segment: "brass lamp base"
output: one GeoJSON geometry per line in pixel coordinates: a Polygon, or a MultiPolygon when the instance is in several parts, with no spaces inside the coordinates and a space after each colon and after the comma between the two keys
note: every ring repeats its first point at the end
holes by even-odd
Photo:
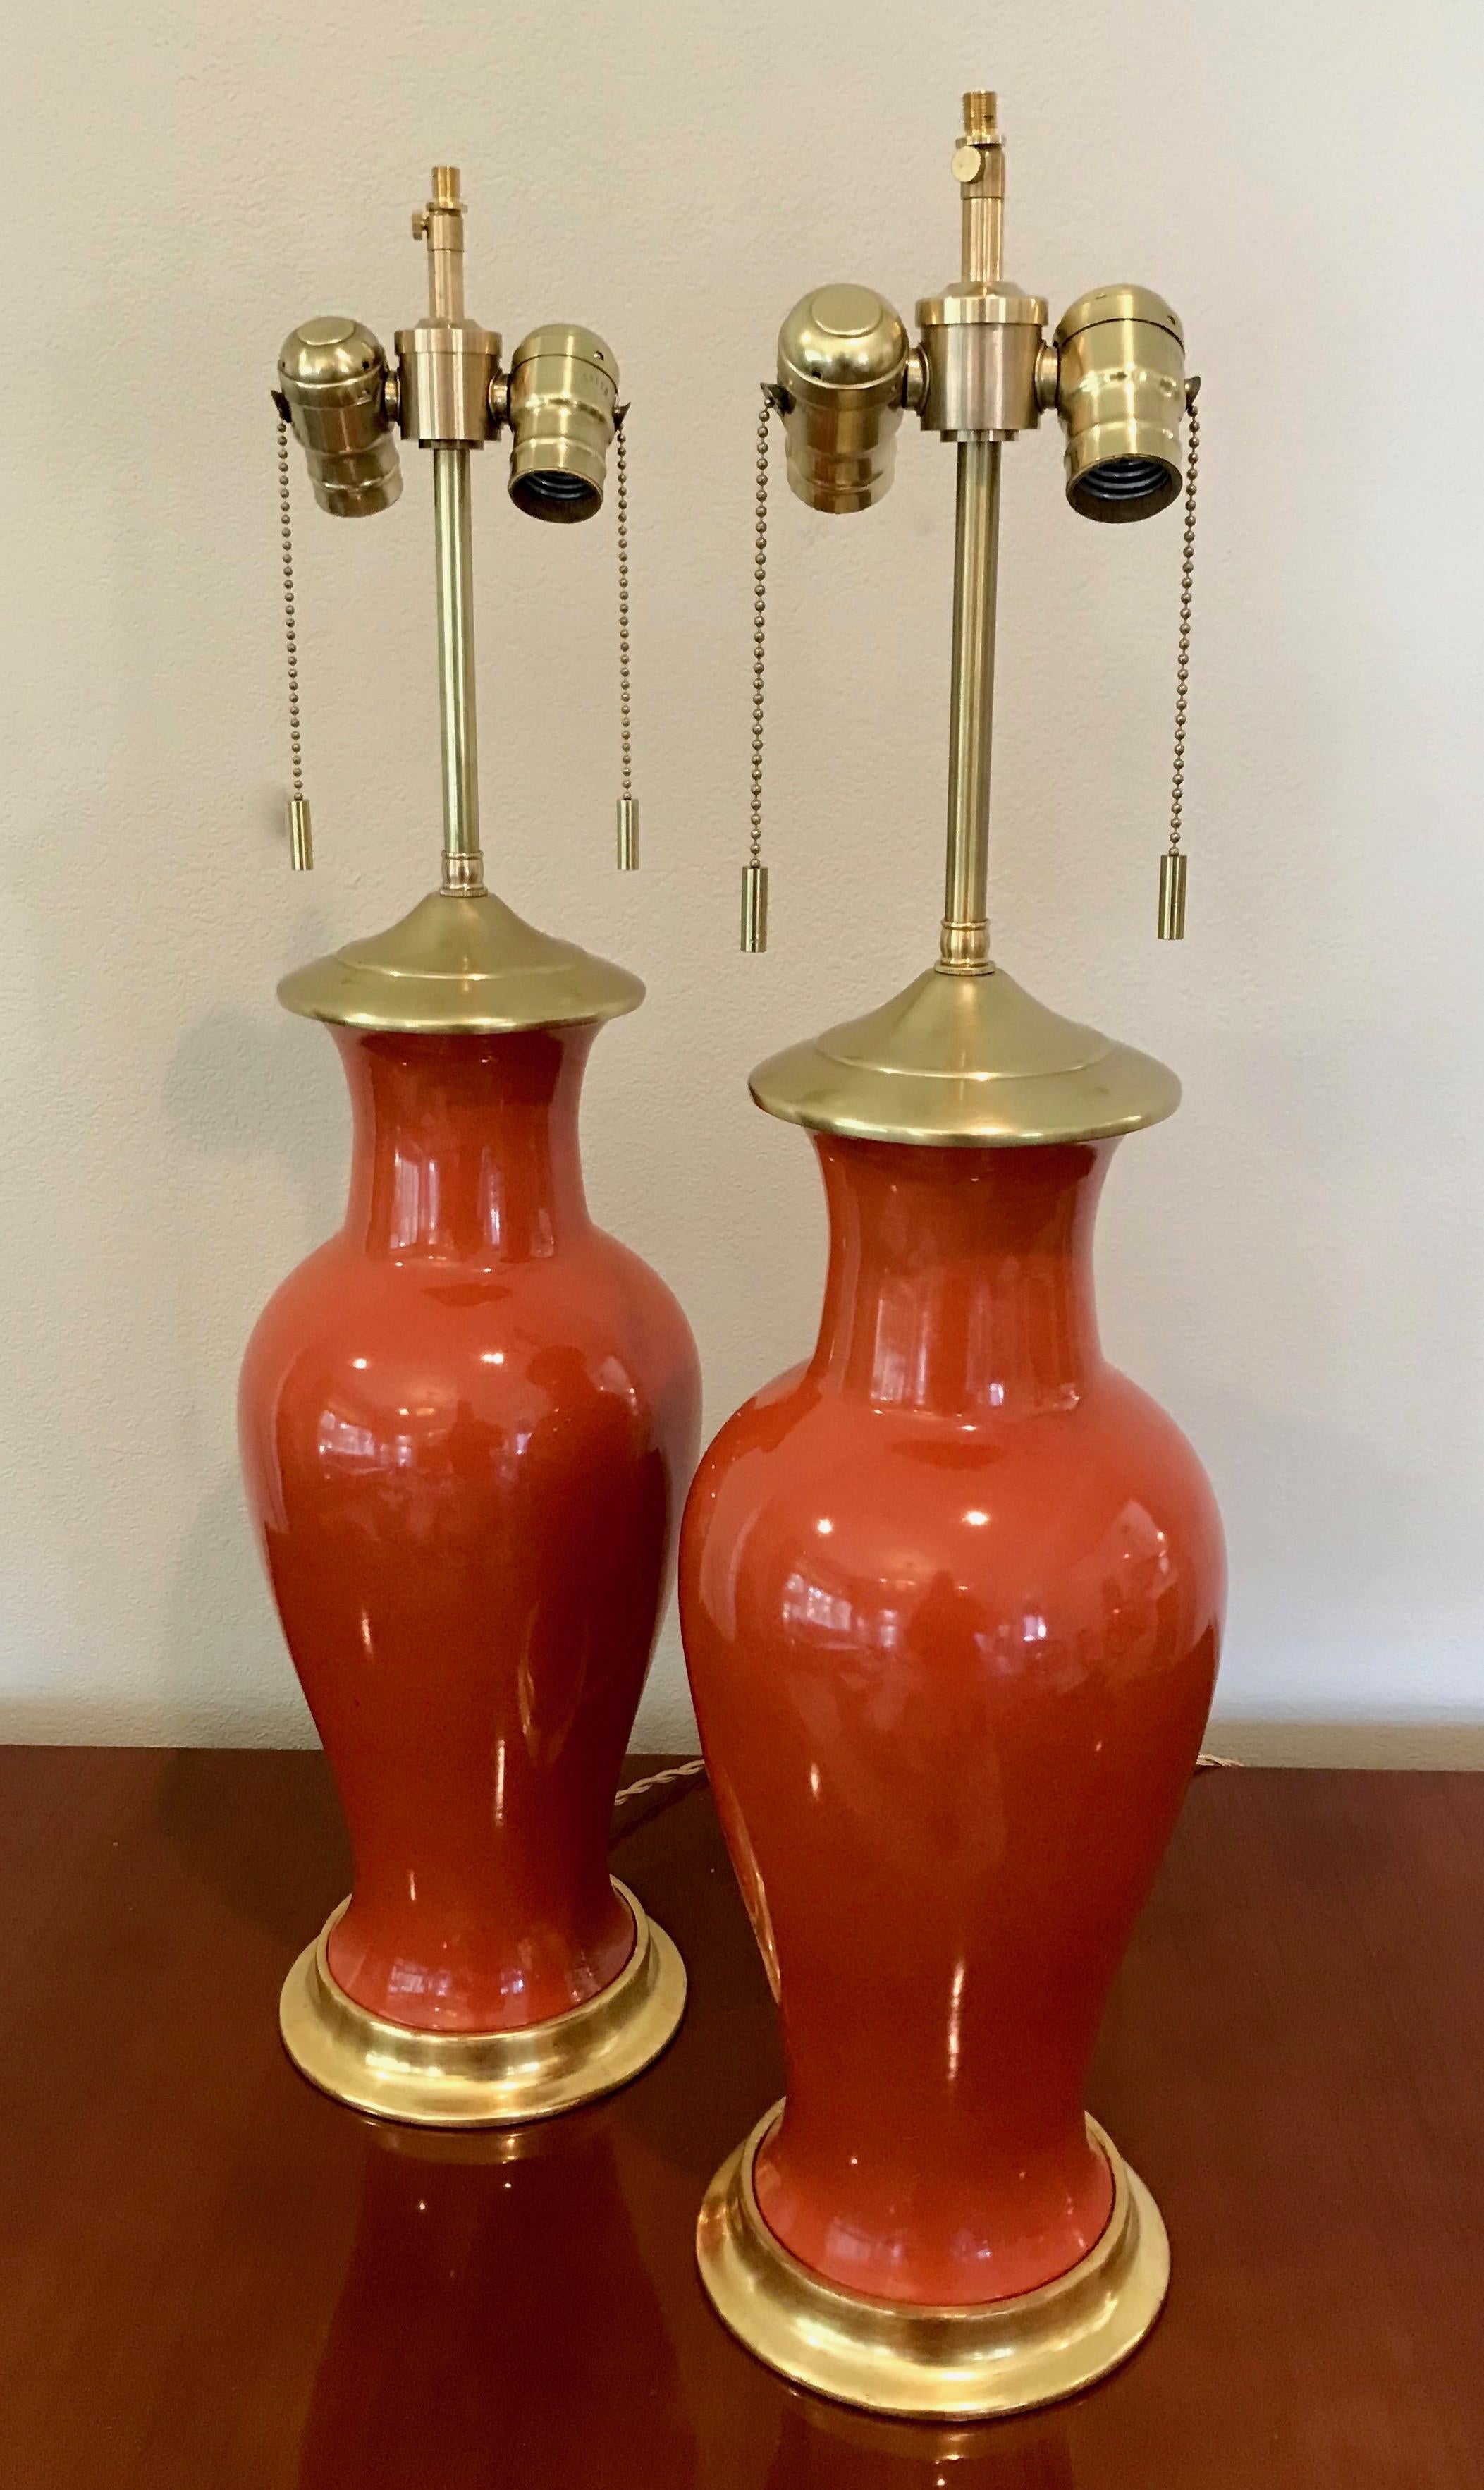
{"type": "Polygon", "coordinates": [[[1109,2223],[1095,2247],[1067,2273],[1033,2292],[996,2302],[963,2306],[916,2306],[858,2295],[828,2282],[792,2256],[766,2227],[752,2185],[756,2156],[781,2115],[782,2103],[771,2109],[715,2176],[703,2203],[696,2240],[701,2278],[718,2314],[749,2351],[797,2384],[850,2405],[909,2418],[974,2418],[1018,2412],[1064,2398],[1102,2378],[1129,2355],[1155,2323],[1167,2288],[1170,2256],[1163,2224],[1152,2196],[1093,2120],[1088,2121],[1090,2138],[1108,2161],[1115,2186],[1109,2223]]]}
{"type": "Polygon", "coordinates": [[[328,1939],[346,1905],[339,1905],[317,1940],[297,1959],[280,1995],[280,2030],[286,2049],[300,2070],[325,2093],[366,2113],[416,2126],[452,2128],[524,2124],[563,2112],[624,2085],[662,2052],[677,2029],[684,2010],[687,1979],[678,1950],[624,1885],[614,1878],[614,1889],[631,1914],[636,1933],[634,1950],[619,1976],[594,1998],[561,2014],[523,2028],[484,2033],[434,2033],[392,2023],[357,2005],[335,1982],[328,1962],[328,1939]]]}

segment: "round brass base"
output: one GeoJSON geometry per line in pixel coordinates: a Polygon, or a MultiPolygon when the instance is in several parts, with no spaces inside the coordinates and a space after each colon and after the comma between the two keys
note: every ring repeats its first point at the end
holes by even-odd
{"type": "Polygon", "coordinates": [[[1090,2138],[1108,2160],[1115,2186],[1109,2223],[1094,2248],[1066,2274],[1033,2292],[991,2303],[921,2307],[855,2294],[827,2281],[791,2255],[765,2225],[753,2189],[756,2155],[782,2113],[777,2103],[714,2177],[698,2224],[697,2252],[702,2281],[721,2318],[752,2354],[797,2384],[858,2408],[911,2418],[974,2418],[1017,2412],[1067,2397],[1104,2376],[1128,2356],[1155,2323],[1168,2284],[1167,2237],[1155,2201],[1094,2121],[1088,2121],[1090,2138]]]}
{"type": "Polygon", "coordinates": [[[335,1982],[328,1962],[328,1940],[345,1905],[332,1914],[321,1935],[297,1960],[280,1994],[280,2031],[289,2055],[310,2081],[334,2098],[367,2113],[417,2126],[450,2128],[516,2125],[556,2115],[614,2090],[636,2075],[663,2051],[682,2020],[687,1980],[678,1950],[625,1886],[614,1878],[614,1889],[632,1915],[636,1934],[633,1952],[619,1976],[594,1998],[557,2016],[521,2028],[485,2033],[438,2033],[413,2029],[379,2017],[355,2003],[335,1982]]]}

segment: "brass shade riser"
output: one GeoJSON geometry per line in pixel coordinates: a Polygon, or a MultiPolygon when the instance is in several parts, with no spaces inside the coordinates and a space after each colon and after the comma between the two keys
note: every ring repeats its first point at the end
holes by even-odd
{"type": "MultiPolygon", "coordinates": [[[[902,413],[956,444],[956,492],[944,896],[937,967],[875,1011],[769,1058],[752,1073],[752,1094],[766,1111],[819,1132],[925,1145],[1007,1146],[1110,1139],[1162,1119],[1180,1100],[1176,1077],[1155,1059],[1044,1009],[994,965],[989,944],[990,795],[1003,445],[1054,408],[1065,431],[1067,497],[1075,510],[1105,523],[1138,520],[1164,507],[1182,489],[1182,425],[1189,398],[1182,324],[1162,297],[1136,285],[1101,286],[1077,298],[1046,338],[1046,303],[1004,276],[1005,150],[991,90],[964,95],[964,131],[952,159],[961,205],[959,278],[918,303],[919,344],[887,300],[863,285],[826,284],[800,298],[782,324],[767,402],[783,412],[789,486],[813,508],[836,513],[868,508],[887,491],[902,413]]],[[[765,868],[760,860],[763,565],[766,525],[766,426],[757,496],[751,861],[744,880],[742,947],[765,945],[765,868]]],[[[1172,848],[1178,850],[1190,565],[1188,529],[1183,594],[1172,848]]],[[[1173,940],[1184,929],[1184,862],[1174,854],[1161,870],[1159,934],[1173,940]]]]}

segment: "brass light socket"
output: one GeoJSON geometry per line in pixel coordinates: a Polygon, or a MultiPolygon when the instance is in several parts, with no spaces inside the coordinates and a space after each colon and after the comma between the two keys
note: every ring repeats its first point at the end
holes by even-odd
{"type": "Polygon", "coordinates": [[[815,510],[842,513],[868,508],[883,498],[892,478],[895,440],[905,398],[909,343],[903,322],[888,303],[870,289],[848,283],[815,288],[796,304],[783,324],[778,340],[778,380],[783,392],[787,481],[795,495],[815,510]]]}
{"type": "Polygon", "coordinates": [[[1124,285],[1098,289],[1075,301],[1056,327],[1058,356],[1057,403],[1066,437],[1066,492],[1073,509],[1103,523],[1125,523],[1149,517],[1169,505],[1181,491],[1183,465],[1180,426],[1185,408],[1184,333],[1170,305],[1149,288],[1124,285]]]}
{"type": "Polygon", "coordinates": [[[383,348],[370,331],[355,319],[334,315],[303,323],[287,336],[278,359],[275,402],[302,447],[317,505],[331,515],[357,516],[385,510],[400,497],[402,485],[396,444],[386,414],[387,367],[383,348]]]}
{"type": "Polygon", "coordinates": [[[513,440],[508,492],[519,508],[555,523],[572,523],[590,517],[602,507],[608,450],[614,435],[618,374],[615,358],[600,336],[585,328],[552,324],[530,333],[513,352],[509,381],[509,421],[513,440]]]}

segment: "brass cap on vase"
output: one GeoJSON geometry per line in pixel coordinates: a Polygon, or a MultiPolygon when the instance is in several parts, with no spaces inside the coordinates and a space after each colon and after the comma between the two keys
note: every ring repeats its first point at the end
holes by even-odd
{"type": "Polygon", "coordinates": [[[1153,1057],[1049,1010],[1000,968],[969,973],[937,965],[879,1009],[774,1056],[754,1070],[749,1086],[757,1104],[785,1121],[849,1137],[929,1145],[1007,1146],[1111,1138],[1156,1123],[1175,1112],[1182,1092],[1176,1075],[1153,1057]]]}
{"type": "Polygon", "coordinates": [[[357,941],[284,977],[276,991],[285,1007],[304,1017],[362,1029],[454,1034],[496,1033],[613,1019],[635,1009],[643,999],[644,986],[635,974],[529,925],[493,892],[457,894],[433,892],[386,933],[357,941]]]}

